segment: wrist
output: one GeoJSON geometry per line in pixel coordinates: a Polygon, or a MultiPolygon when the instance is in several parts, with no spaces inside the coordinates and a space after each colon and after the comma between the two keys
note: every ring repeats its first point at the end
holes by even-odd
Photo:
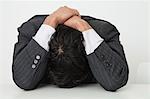
{"type": "Polygon", "coordinates": [[[51,26],[54,28],[56,28],[58,24],[57,19],[55,17],[50,16],[46,17],[46,18],[43,23],[44,24],[51,26]]]}
{"type": "Polygon", "coordinates": [[[78,22],[76,26],[77,30],[78,30],[82,32],[86,31],[87,30],[92,29],[92,27],[86,22],[78,22]]]}

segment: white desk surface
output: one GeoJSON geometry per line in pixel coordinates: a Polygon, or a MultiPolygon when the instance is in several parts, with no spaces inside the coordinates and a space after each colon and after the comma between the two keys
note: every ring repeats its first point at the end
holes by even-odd
{"type": "Polygon", "coordinates": [[[69,89],[58,88],[53,85],[49,85],[41,87],[37,89],[30,91],[25,91],[20,89],[16,86],[13,84],[0,84],[0,99],[150,99],[150,84],[126,84],[128,85],[120,89],[116,92],[110,92],[106,91],[101,87],[97,84],[93,84],[87,85],[82,86],[69,89]]]}

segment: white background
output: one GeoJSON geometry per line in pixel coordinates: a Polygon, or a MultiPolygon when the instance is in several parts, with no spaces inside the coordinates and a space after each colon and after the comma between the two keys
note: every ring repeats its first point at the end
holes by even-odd
{"type": "Polygon", "coordinates": [[[22,23],[26,21],[30,18],[35,15],[45,14],[49,14],[61,6],[68,5],[66,6],[72,7],[78,9],[81,15],[87,15],[106,20],[110,22],[116,26],[119,31],[121,35],[120,36],[121,43],[123,44],[125,52],[129,67],[129,83],[127,84],[145,84],[150,83],[150,18],[149,7],[150,9],[150,4],[148,1],[144,0],[145,1],[140,0],[136,1],[135,0],[127,1],[123,0],[119,1],[110,0],[100,1],[65,1],[58,0],[60,1],[48,0],[50,1],[37,1],[39,2],[31,1],[21,1],[23,2],[15,1],[6,1],[0,2],[0,83],[3,84],[10,84],[14,86],[16,86],[15,85],[12,80],[11,65],[12,67],[12,58],[14,46],[14,43],[17,42],[17,36],[18,34],[17,29],[22,23]]]}

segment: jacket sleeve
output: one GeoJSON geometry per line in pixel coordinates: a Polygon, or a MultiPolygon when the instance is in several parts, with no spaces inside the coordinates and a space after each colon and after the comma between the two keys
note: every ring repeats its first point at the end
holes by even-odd
{"type": "Polygon", "coordinates": [[[35,89],[38,85],[44,75],[46,69],[47,63],[46,54],[47,56],[47,51],[40,46],[33,38],[32,40],[32,36],[36,34],[36,31],[34,27],[34,24],[28,21],[28,22],[23,23],[18,29],[19,34],[18,37],[18,42],[15,43],[14,47],[13,60],[12,67],[12,71],[13,79],[17,86],[25,90],[28,90],[35,89]]]}
{"type": "MultiPolygon", "coordinates": [[[[127,83],[128,79],[128,74],[129,72],[127,63],[124,52],[123,47],[120,42],[119,40],[119,36],[120,34],[114,26],[113,27],[113,28],[103,31],[107,34],[113,35],[109,40],[105,40],[96,48],[94,52],[88,55],[87,56],[89,64],[93,74],[97,81],[105,90],[110,91],[115,91],[123,86],[127,83]]],[[[109,25],[108,27],[110,27],[109,25]]],[[[103,32],[102,30],[101,32],[103,32]]],[[[107,25],[106,26],[107,28],[107,25]]]]}

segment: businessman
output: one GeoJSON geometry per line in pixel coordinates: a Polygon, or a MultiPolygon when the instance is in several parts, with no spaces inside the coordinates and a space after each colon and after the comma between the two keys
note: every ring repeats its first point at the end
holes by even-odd
{"type": "MultiPolygon", "coordinates": [[[[61,7],[49,15],[37,15],[33,17],[26,22],[21,25],[18,29],[19,34],[18,37],[18,42],[15,43],[14,50],[12,67],[13,79],[17,86],[25,90],[31,90],[37,88],[38,85],[43,82],[44,77],[47,70],[48,60],[47,56],[50,50],[49,42],[51,42],[52,35],[56,32],[56,29],[58,25],[62,24],[81,32],[83,36],[84,42],[83,42],[89,66],[93,75],[93,79],[102,86],[105,90],[110,91],[115,91],[120,88],[127,84],[129,71],[123,48],[119,40],[119,36],[120,34],[114,25],[106,21],[95,18],[88,16],[81,16],[77,10],[65,6],[61,7]]],[[[59,52],[63,52],[60,48],[59,52]]]]}

